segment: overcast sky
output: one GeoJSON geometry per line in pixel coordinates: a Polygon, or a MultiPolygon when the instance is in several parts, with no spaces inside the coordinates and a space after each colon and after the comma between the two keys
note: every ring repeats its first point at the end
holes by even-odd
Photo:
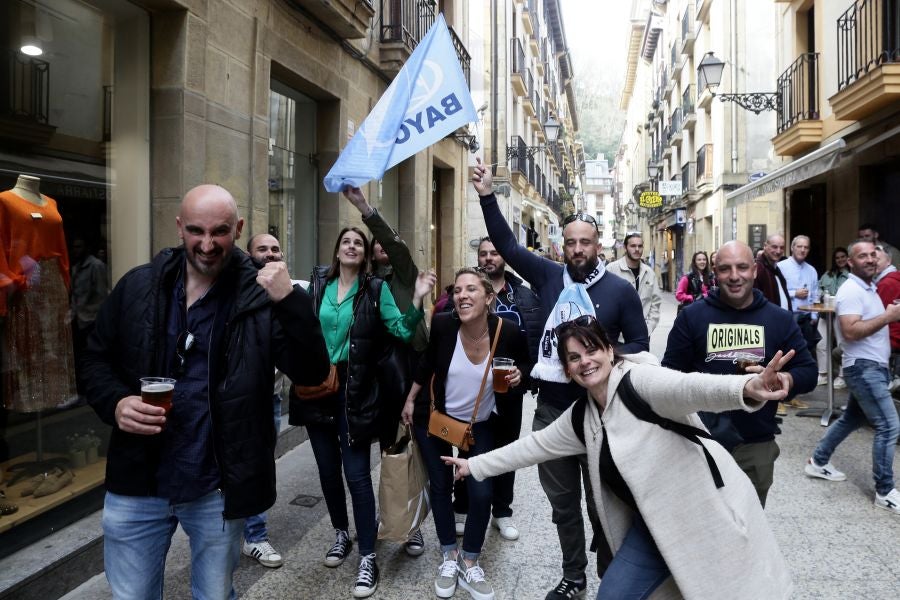
{"type": "Polygon", "coordinates": [[[605,82],[616,82],[619,86],[616,92],[620,92],[625,65],[629,27],[628,17],[631,5],[631,0],[560,0],[566,36],[573,62],[575,77],[581,78],[586,77],[597,78],[605,82]]]}

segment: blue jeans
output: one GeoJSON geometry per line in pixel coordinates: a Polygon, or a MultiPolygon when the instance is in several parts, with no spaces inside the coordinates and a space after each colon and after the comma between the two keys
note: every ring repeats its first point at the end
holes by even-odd
{"type": "MultiPolygon", "coordinates": [[[[430,480],[430,494],[432,513],[442,552],[448,552],[457,549],[454,512],[452,503],[453,477],[453,469],[442,462],[440,456],[452,456],[453,450],[451,445],[437,438],[428,436],[426,427],[416,426],[415,433],[430,480]]],[[[466,480],[469,502],[469,510],[467,515],[461,553],[464,559],[476,560],[481,552],[491,514],[492,482],[491,477],[481,482],[470,476],[466,480]]],[[[487,421],[473,424],[475,443],[466,454],[471,457],[488,452],[494,448],[493,428],[487,421]]]]}
{"type": "Polygon", "coordinates": [[[350,446],[348,442],[348,427],[345,408],[345,389],[343,383],[333,401],[337,403],[337,423],[333,425],[307,424],[307,431],[318,469],[320,482],[333,528],[346,531],[349,527],[345,492],[342,477],[342,469],[350,492],[360,555],[364,556],[375,552],[377,526],[375,498],[371,476],[370,444],[350,446]]]}
{"type": "MultiPolygon", "coordinates": [[[[254,543],[268,540],[267,521],[266,512],[246,518],[243,534],[244,539],[248,542],[254,543]]],[[[282,399],[279,393],[273,394],[274,416],[274,424],[276,435],[276,440],[280,429],[281,419],[282,399]]]]}
{"type": "Polygon", "coordinates": [[[844,369],[844,378],[850,392],[847,408],[838,420],[830,426],[816,448],[812,459],[819,465],[827,464],[838,445],[851,433],[868,421],[875,430],[872,453],[872,468],[877,494],[886,495],[894,488],[893,461],[900,424],[888,387],[890,380],[889,369],[872,360],[857,360],[853,366],[844,369]]]}
{"type": "Polygon", "coordinates": [[[597,599],[606,598],[614,598],[618,600],[642,600],[647,598],[669,577],[670,572],[642,518],[637,515],[622,544],[603,576],[598,590],[597,599]]]}
{"type": "Polygon", "coordinates": [[[166,557],[174,531],[179,522],[189,538],[191,553],[191,585],[192,597],[198,600],[219,600],[236,597],[233,587],[233,572],[238,563],[240,552],[240,538],[244,519],[223,520],[224,496],[218,490],[191,502],[170,505],[168,499],[155,497],[124,496],[111,493],[106,493],[102,520],[104,535],[104,561],[106,574],[115,600],[154,600],[162,598],[166,557]]]}

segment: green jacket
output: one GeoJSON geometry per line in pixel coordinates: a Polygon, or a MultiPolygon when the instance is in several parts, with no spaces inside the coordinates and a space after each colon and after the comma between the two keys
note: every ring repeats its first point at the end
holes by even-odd
{"type": "MultiPolygon", "coordinates": [[[[383,218],[377,210],[373,209],[372,214],[367,217],[363,217],[363,222],[370,230],[375,238],[381,245],[390,260],[390,266],[377,268],[376,275],[386,281],[393,296],[397,306],[401,312],[406,312],[411,304],[419,269],[415,264],[408,248],[399,235],[383,218]]],[[[423,351],[427,345],[428,339],[428,330],[424,319],[418,324],[411,343],[413,349],[418,352],[423,351]]]]}

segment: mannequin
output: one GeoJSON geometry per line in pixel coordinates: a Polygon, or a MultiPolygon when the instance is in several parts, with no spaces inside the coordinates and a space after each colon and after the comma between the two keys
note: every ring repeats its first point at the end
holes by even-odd
{"type": "Polygon", "coordinates": [[[39,193],[40,181],[36,176],[19,175],[15,188],[0,193],[0,317],[7,317],[0,338],[0,389],[5,408],[19,412],[33,413],[56,407],[75,395],[72,338],[68,318],[69,261],[62,221],[54,200],[39,193]]]}

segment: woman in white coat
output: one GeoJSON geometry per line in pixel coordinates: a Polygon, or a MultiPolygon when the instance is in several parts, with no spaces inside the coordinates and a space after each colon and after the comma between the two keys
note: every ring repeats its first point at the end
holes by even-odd
{"type": "Polygon", "coordinates": [[[794,355],[777,353],[759,374],[731,376],[676,372],[661,367],[650,353],[618,357],[601,326],[591,317],[580,317],[557,328],[560,358],[568,376],[590,392],[583,420],[584,444],[579,440],[570,409],[549,426],[505,447],[466,460],[444,456],[445,463],[455,465],[457,479],[471,474],[478,480],[560,457],[587,453],[597,510],[614,557],[601,582],[598,598],[634,599],[665,598],[752,600],[789,598],[792,588],[790,576],[752,485],[727,451],[712,440],[687,437],[636,417],[626,405],[619,386],[628,372],[634,391],[659,417],[700,429],[704,428],[695,411],[758,410],[766,401],[779,401],[787,395],[786,375],[777,372],[794,355]]]}

